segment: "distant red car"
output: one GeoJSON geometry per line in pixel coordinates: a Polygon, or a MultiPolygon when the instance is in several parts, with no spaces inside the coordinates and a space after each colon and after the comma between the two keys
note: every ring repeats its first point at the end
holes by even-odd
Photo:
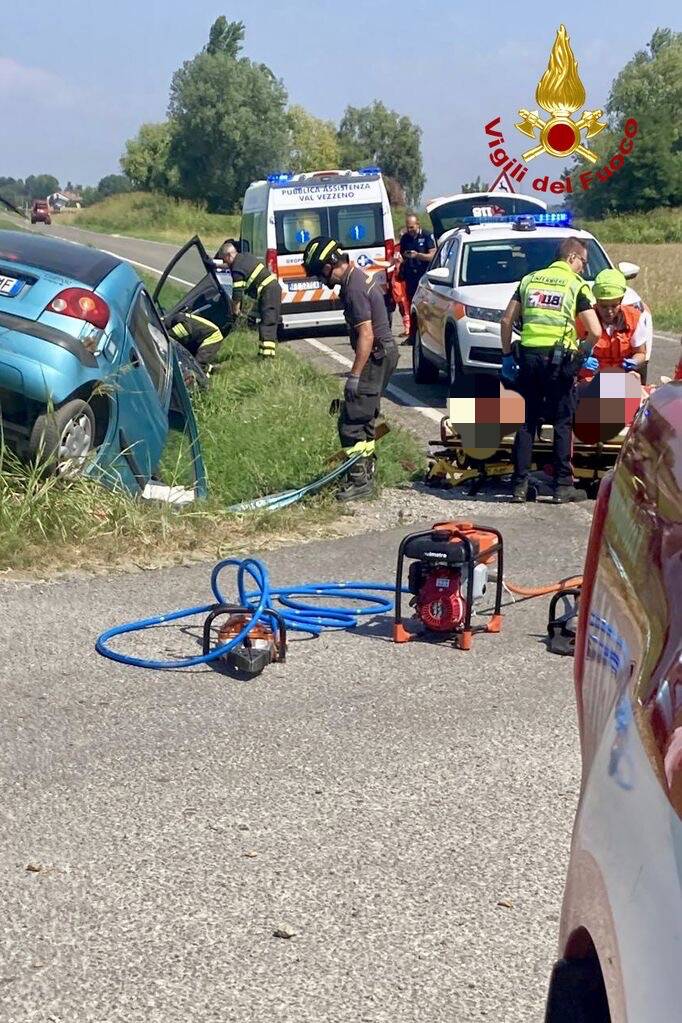
{"type": "Polygon", "coordinates": [[[51,225],[51,211],[47,200],[34,200],[31,212],[31,224],[44,223],[47,225],[51,225]]]}
{"type": "Polygon", "coordinates": [[[582,781],[563,904],[558,960],[552,975],[545,1023],[668,1023],[682,1019],[682,543],[682,382],[671,382],[655,389],[635,417],[614,469],[603,479],[596,503],[586,557],[575,649],[575,687],[582,756],[582,781]]]}

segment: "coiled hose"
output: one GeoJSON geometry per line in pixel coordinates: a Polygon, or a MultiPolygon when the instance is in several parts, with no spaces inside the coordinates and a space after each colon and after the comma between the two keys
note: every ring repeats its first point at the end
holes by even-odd
{"type": "Polygon", "coordinates": [[[325,629],[348,629],[356,627],[362,616],[393,612],[394,601],[380,594],[395,591],[395,584],[360,581],[313,583],[271,589],[267,567],[256,558],[226,558],[214,566],[211,576],[211,588],[217,604],[229,604],[219,587],[219,576],[229,565],[237,570],[238,603],[253,610],[252,616],[235,637],[206,654],[172,660],[156,660],[137,657],[115,651],[107,645],[116,636],[141,631],[174,621],[207,613],[215,607],[215,603],[199,605],[116,626],[105,631],[97,638],[96,649],[101,655],[124,664],[151,669],[166,670],[197,666],[217,660],[242,644],[253,628],[262,619],[276,627],[275,612],[283,619],[288,631],[298,631],[317,636],[325,629]],[[307,597],[356,600],[364,607],[327,606],[302,599],[307,597]],[[247,591],[247,581],[254,582],[256,589],[247,591]]]}

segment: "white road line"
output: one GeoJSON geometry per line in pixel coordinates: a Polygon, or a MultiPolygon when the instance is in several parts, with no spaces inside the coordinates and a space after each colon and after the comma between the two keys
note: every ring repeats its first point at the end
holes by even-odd
{"type": "Polygon", "coordinates": [[[674,343],[678,343],[678,338],[674,336],[664,335],[653,333],[653,338],[657,340],[665,341],[674,343]]]}
{"type": "MultiPolygon", "coordinates": [[[[162,276],[163,271],[157,270],[159,269],[147,265],[109,250],[99,250],[114,257],[146,270],[160,277],[162,276]]],[[[193,283],[172,275],[167,278],[190,287],[194,287],[193,283]]]]}
{"type": "MultiPolygon", "coordinates": [[[[396,385],[389,384],[386,393],[394,396],[401,404],[409,406],[427,418],[439,424],[445,414],[445,407],[441,413],[427,406],[423,406],[417,398],[396,385]]],[[[327,355],[346,368],[352,368],[352,361],[340,353],[316,339],[310,338],[303,338],[305,342],[327,355]]]]}

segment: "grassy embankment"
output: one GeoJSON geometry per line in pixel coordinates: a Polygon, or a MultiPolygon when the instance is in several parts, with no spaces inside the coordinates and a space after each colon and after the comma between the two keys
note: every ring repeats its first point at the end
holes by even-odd
{"type": "Polygon", "coordinates": [[[615,263],[625,260],[639,264],[642,270],[633,283],[636,289],[652,308],[655,328],[674,331],[682,331],[682,209],[658,209],[646,213],[607,217],[603,220],[593,221],[577,218],[576,225],[590,231],[600,240],[615,263]]]}
{"type": "MultiPolygon", "coordinates": [[[[240,329],[230,334],[223,345],[224,366],[214,379],[209,392],[194,399],[210,487],[210,499],[181,510],[113,494],[94,482],[47,477],[18,464],[8,451],[0,451],[0,569],[92,567],[134,563],[145,566],[176,561],[193,556],[209,558],[269,546],[275,535],[307,538],[322,534],[339,511],[330,491],[281,512],[237,516],[226,513],[229,504],[297,486],[317,477],[329,468],[328,460],[338,447],[335,420],[327,414],[330,400],[339,394],[339,382],[322,374],[284,348],[279,351],[276,364],[260,363],[255,356],[257,342],[254,334],[240,329]]],[[[383,484],[394,484],[407,480],[422,463],[422,455],[413,437],[397,428],[380,442],[380,474],[383,484]]]]}
{"type": "Polygon", "coordinates": [[[240,216],[212,214],[195,204],[149,193],[131,193],[112,197],[85,209],[63,212],[54,218],[54,223],[78,227],[109,234],[122,234],[157,241],[181,245],[195,234],[199,234],[211,255],[226,237],[239,236],[240,216]]]}

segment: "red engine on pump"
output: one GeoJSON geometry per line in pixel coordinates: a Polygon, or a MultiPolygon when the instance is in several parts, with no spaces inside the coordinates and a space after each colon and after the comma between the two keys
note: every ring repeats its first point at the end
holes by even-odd
{"type": "Polygon", "coordinates": [[[448,632],[453,631],[463,624],[466,606],[461,590],[461,572],[443,567],[434,569],[425,574],[425,579],[417,593],[414,604],[417,616],[429,630],[448,632]]]}
{"type": "Polygon", "coordinates": [[[436,523],[431,530],[408,535],[401,543],[398,556],[394,633],[394,642],[402,643],[414,638],[416,633],[408,631],[402,623],[401,599],[404,558],[410,559],[408,586],[416,616],[427,632],[450,635],[457,646],[463,649],[470,649],[473,634],[480,631],[499,632],[501,624],[502,566],[502,537],[498,531],[466,522],[436,523]],[[473,603],[483,597],[487,589],[488,567],[496,561],[497,576],[493,612],[485,624],[472,624],[473,603]]]}

